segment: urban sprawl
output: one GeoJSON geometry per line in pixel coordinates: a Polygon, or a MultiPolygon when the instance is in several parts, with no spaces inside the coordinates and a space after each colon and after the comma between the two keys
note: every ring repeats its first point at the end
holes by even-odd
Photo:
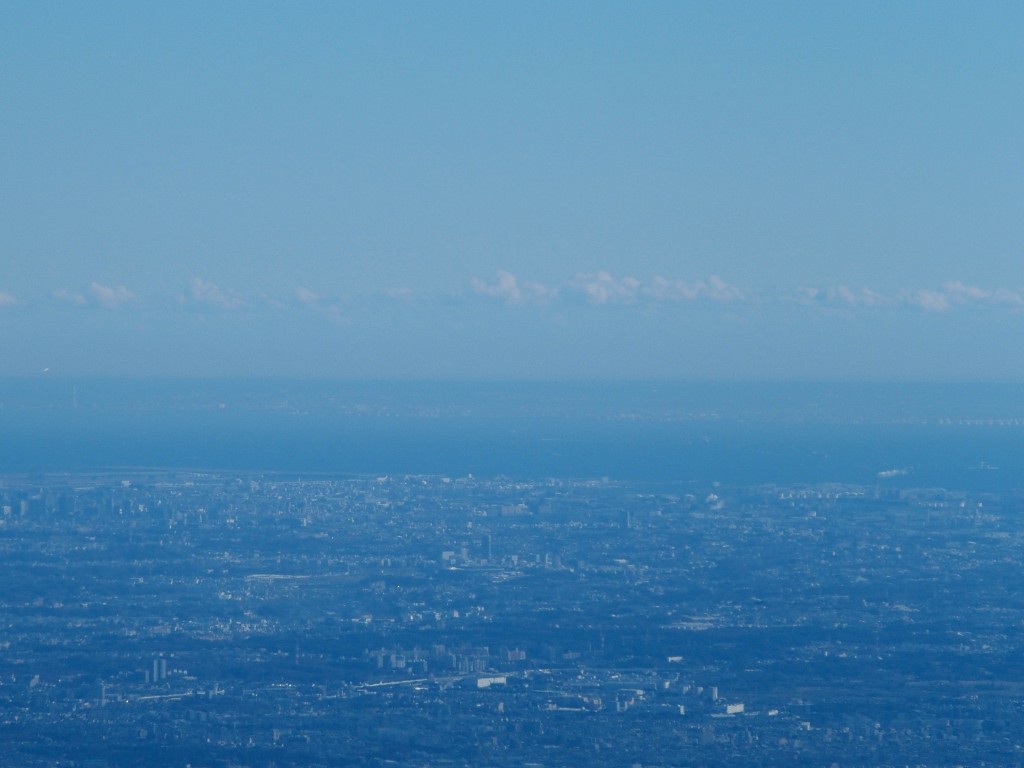
{"type": "Polygon", "coordinates": [[[5,764],[24,766],[550,766],[805,765],[809,766],[1004,765],[1024,763],[1024,590],[1019,589],[1024,550],[1024,495],[845,485],[753,488],[651,486],[607,480],[411,476],[326,477],[135,471],[0,477],[0,734],[5,764]]]}

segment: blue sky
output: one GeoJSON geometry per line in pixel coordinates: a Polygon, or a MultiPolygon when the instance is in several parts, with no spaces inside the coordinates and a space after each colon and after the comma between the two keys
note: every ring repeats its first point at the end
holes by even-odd
{"type": "Polygon", "coordinates": [[[1024,322],[1024,6],[1018,3],[477,3],[9,3],[0,13],[0,375],[274,375],[370,378],[1023,379],[1024,322]]]}

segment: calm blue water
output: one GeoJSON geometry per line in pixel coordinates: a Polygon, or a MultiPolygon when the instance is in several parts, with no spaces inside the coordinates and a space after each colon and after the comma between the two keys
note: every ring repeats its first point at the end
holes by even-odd
{"type": "Polygon", "coordinates": [[[1024,427],[1015,422],[1016,388],[925,387],[805,385],[737,385],[342,384],[319,382],[46,382],[0,381],[0,473],[131,467],[200,468],[322,473],[411,473],[527,477],[605,477],[675,484],[722,482],[732,484],[844,482],[975,490],[1024,488],[1024,427]],[[894,468],[906,473],[879,480],[878,473],[894,468]]]}

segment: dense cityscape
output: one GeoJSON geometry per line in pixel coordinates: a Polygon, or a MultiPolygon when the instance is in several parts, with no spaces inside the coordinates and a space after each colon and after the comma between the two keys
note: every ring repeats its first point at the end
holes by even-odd
{"type": "Polygon", "coordinates": [[[7,476],[0,483],[0,566],[6,588],[0,602],[0,734],[7,764],[29,766],[581,765],[811,765],[815,766],[1006,765],[1024,761],[1020,642],[1024,626],[1024,597],[1016,587],[1024,541],[1016,521],[1024,496],[875,485],[704,487],[594,480],[407,476],[318,476],[140,471],[7,476]]]}

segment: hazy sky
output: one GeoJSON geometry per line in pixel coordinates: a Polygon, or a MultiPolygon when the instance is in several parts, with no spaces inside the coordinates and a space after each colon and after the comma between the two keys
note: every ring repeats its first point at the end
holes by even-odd
{"type": "Polygon", "coordinates": [[[0,5],[0,374],[295,375],[355,377],[1024,379],[1024,3],[910,2],[511,2],[501,3],[11,2],[0,5]]]}

